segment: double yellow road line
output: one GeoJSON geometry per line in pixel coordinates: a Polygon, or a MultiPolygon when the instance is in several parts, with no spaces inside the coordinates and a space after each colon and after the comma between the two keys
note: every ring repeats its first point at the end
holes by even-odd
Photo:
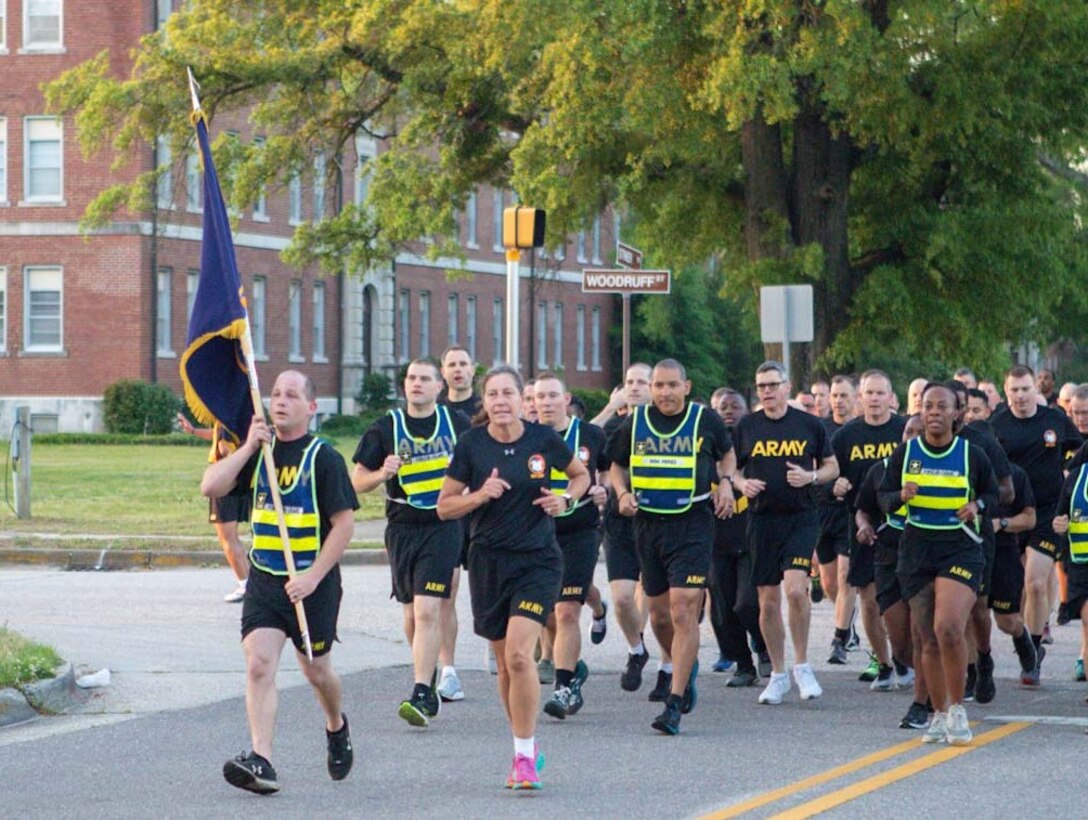
{"type": "MultiPolygon", "coordinates": [[[[798,820],[814,816],[879,789],[1021,731],[1032,724],[1028,722],[1013,722],[976,736],[970,746],[940,746],[935,750],[889,770],[879,773],[775,815],[783,820],[798,820]]],[[[746,801],[706,815],[700,820],[723,820],[736,817],[856,772],[904,753],[919,750],[921,740],[916,736],[910,740],[864,756],[829,770],[757,796],[746,801]]]]}

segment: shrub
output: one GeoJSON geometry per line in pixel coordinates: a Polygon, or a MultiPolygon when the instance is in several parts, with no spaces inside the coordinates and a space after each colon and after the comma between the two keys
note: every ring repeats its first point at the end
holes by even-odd
{"type": "Polygon", "coordinates": [[[183,446],[209,448],[209,442],[191,435],[175,433],[164,435],[143,435],[119,433],[81,433],[58,433],[36,434],[33,440],[35,444],[80,445],[134,445],[157,446],[183,446]]]}
{"type": "Polygon", "coordinates": [[[586,407],[585,416],[586,420],[592,419],[609,403],[610,395],[606,390],[596,389],[573,388],[569,391],[581,400],[586,407]]]}
{"type": "Polygon", "coordinates": [[[360,391],[357,399],[365,410],[382,413],[394,403],[390,397],[392,385],[390,379],[385,374],[378,372],[372,372],[364,377],[360,391]]]}
{"type": "Polygon", "coordinates": [[[0,688],[14,687],[52,677],[56,666],[63,661],[52,647],[35,643],[5,627],[0,627],[0,688]]]}
{"type": "Polygon", "coordinates": [[[104,396],[104,417],[107,431],[111,433],[148,434],[165,434],[172,431],[176,415],[181,405],[180,401],[167,386],[159,384],[152,384],[138,380],[121,380],[107,387],[104,396]]]}
{"type": "Polygon", "coordinates": [[[367,426],[365,420],[360,416],[333,414],[320,424],[319,433],[327,437],[353,437],[362,435],[367,426]]]}

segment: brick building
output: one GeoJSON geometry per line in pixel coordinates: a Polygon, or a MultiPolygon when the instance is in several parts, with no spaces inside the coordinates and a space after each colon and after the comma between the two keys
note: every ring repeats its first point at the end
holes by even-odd
{"type": "MultiPolygon", "coordinates": [[[[201,226],[200,177],[195,155],[172,157],[165,142],[134,153],[125,172],[110,172],[108,154],[83,159],[71,120],[48,117],[40,85],[108,48],[114,72],[128,75],[131,51],[140,37],[157,29],[178,0],[116,0],[107,4],[63,0],[0,0],[0,207],[0,432],[11,430],[16,405],[29,405],[35,430],[87,431],[101,429],[101,398],[106,386],[122,378],[160,381],[180,393],[178,369],[199,268],[201,226]],[[165,166],[154,211],[119,214],[113,223],[87,236],[77,224],[90,200],[108,185],[129,181],[158,165],[165,166]]],[[[255,350],[265,393],[275,373],[291,365],[307,371],[318,385],[320,413],[351,412],[364,375],[375,370],[392,375],[400,364],[420,355],[438,356],[451,342],[466,345],[485,366],[502,359],[505,345],[505,261],[500,243],[502,206],[511,202],[510,194],[481,186],[460,218],[460,237],[467,258],[462,275],[450,280],[445,270],[462,266],[458,260],[427,261],[423,252],[406,251],[382,268],[335,277],[289,267],[278,258],[298,223],[330,213],[335,201],[360,201],[367,188],[367,162],[381,147],[361,136],[352,155],[343,158],[343,192],[330,191],[324,158],[237,217],[234,236],[238,262],[249,299],[255,350]]],[[[612,383],[606,341],[612,317],[612,298],[580,293],[580,267],[610,260],[615,228],[607,218],[570,241],[560,258],[538,258],[532,282],[527,262],[522,264],[520,357],[523,369],[562,368],[572,386],[608,388],[612,383]]],[[[261,140],[241,117],[220,116],[211,126],[212,137],[226,129],[242,140],[261,140]]]]}

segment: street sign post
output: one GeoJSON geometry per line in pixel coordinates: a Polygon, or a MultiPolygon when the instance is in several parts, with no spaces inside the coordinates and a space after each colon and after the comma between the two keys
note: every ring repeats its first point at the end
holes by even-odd
{"type": "Polygon", "coordinates": [[[813,304],[813,290],[811,285],[763,286],[760,291],[761,340],[765,343],[781,343],[783,347],[783,363],[789,376],[791,372],[789,342],[811,342],[814,337],[813,304]]]}

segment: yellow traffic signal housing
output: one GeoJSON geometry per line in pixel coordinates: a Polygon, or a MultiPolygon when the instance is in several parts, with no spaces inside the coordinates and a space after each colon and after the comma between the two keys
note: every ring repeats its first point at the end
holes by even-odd
{"type": "Polygon", "coordinates": [[[541,209],[517,206],[504,209],[503,216],[503,245],[507,248],[525,249],[543,247],[545,231],[545,211],[541,209]]]}

